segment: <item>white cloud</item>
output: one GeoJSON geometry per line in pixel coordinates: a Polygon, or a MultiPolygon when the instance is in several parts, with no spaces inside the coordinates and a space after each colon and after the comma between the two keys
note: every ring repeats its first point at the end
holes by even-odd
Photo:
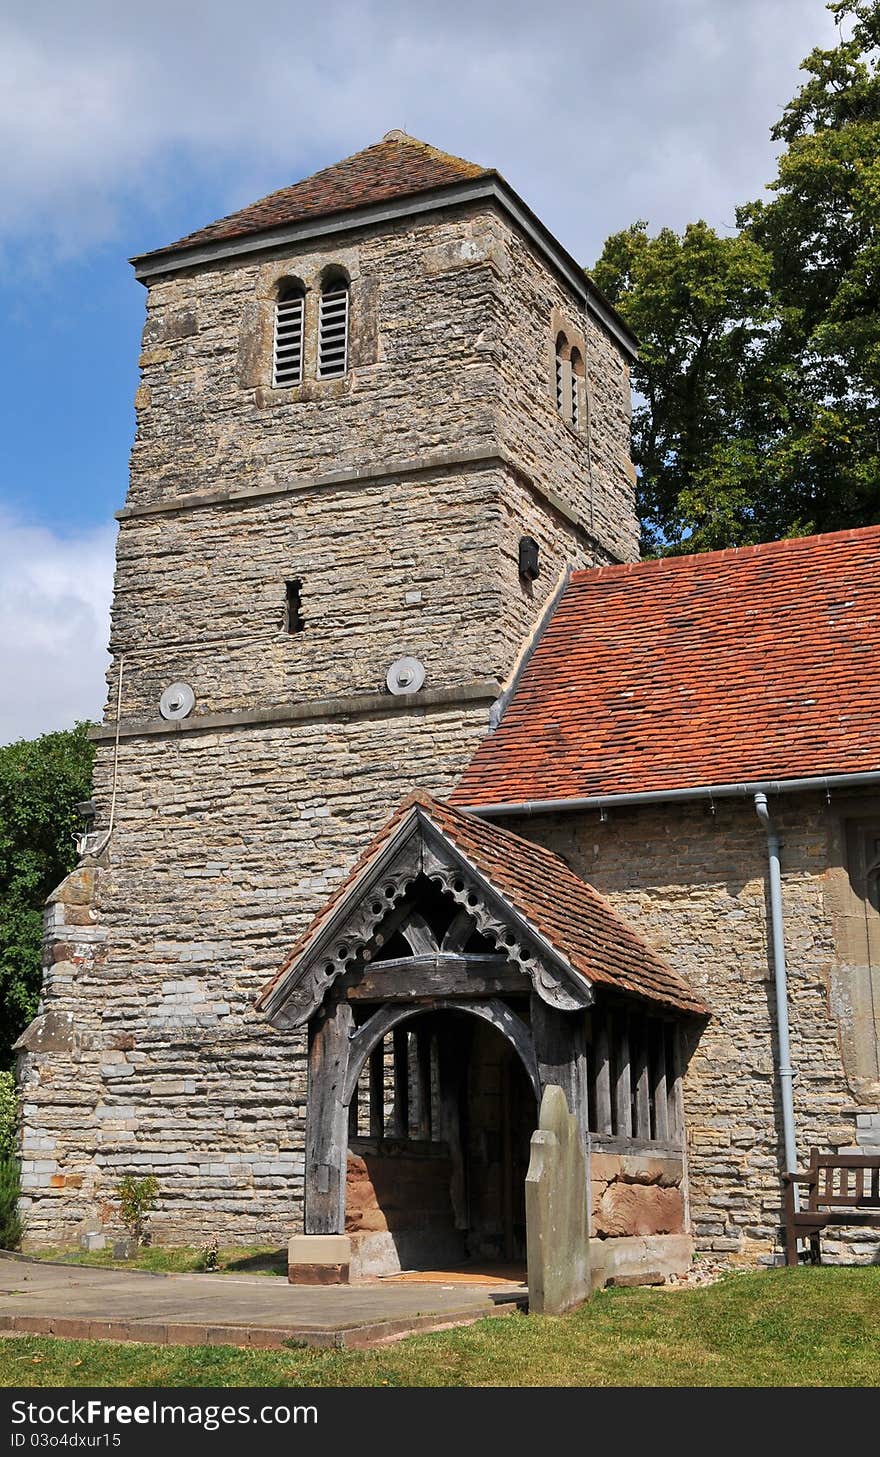
{"type": "Polygon", "coordinates": [[[48,529],[30,526],[7,516],[0,516],[0,744],[71,726],[78,719],[100,719],[103,710],[114,558],[115,527],[107,527],[64,539],[48,529]]]}
{"type": "MultiPolygon", "coordinates": [[[[734,204],[758,193],[772,173],[768,128],[798,84],[797,63],[815,43],[829,43],[835,32],[822,0],[596,0],[580,5],[513,0],[333,0],[317,7],[296,0],[187,0],[157,0],[146,10],[109,0],[7,0],[0,24],[0,151],[4,159],[0,232],[8,237],[48,235],[65,251],[111,236],[131,199],[156,209],[157,235],[143,245],[160,244],[162,203],[194,177],[208,180],[220,213],[299,176],[317,158],[328,164],[396,126],[503,171],[578,255],[590,261],[608,232],[640,216],[678,226],[696,215],[732,224],[734,204]]],[[[192,227],[211,220],[194,214],[192,227]]]]}

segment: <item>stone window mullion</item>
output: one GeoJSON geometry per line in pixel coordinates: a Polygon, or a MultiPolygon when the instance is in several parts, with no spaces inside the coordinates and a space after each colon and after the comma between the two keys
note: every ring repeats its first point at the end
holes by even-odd
{"type": "Polygon", "coordinates": [[[303,378],[308,380],[317,378],[318,352],[318,295],[315,289],[308,288],[305,295],[303,353],[303,378]]]}

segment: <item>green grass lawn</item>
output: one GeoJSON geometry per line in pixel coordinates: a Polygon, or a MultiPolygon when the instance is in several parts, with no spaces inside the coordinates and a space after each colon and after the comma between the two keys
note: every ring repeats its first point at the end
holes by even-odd
{"type": "MultiPolygon", "coordinates": [[[[32,1253],[31,1258],[95,1267],[182,1273],[199,1272],[205,1270],[205,1249],[196,1247],[171,1247],[147,1246],[140,1249],[136,1257],[125,1259],[114,1258],[111,1246],[100,1251],[86,1252],[79,1249],[47,1249],[32,1253]]],[[[262,1246],[246,1247],[219,1249],[217,1273],[258,1274],[287,1277],[287,1251],[276,1247],[262,1246]]]]}
{"type": "Polygon", "coordinates": [[[16,1337],[4,1338],[0,1383],[7,1385],[241,1386],[727,1386],[872,1386],[880,1384],[880,1267],[866,1268],[811,1268],[733,1275],[712,1286],[686,1290],[633,1289],[602,1292],[578,1312],[560,1319],[516,1316],[488,1319],[466,1328],[415,1337],[373,1351],[344,1353],[295,1349],[254,1353],[227,1347],[184,1348],[16,1337]]]}

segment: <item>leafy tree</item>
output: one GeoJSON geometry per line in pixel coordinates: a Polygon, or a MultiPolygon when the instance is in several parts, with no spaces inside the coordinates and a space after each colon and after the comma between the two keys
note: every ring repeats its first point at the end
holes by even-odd
{"type": "Polygon", "coordinates": [[[10,1065],[12,1044],[36,1012],[41,976],[42,910],[45,899],[76,863],[74,836],[80,825],[74,806],[90,794],[93,750],[87,736],[87,724],[79,724],[72,730],[47,734],[32,741],[19,741],[0,749],[0,1066],[10,1065]]]}
{"type": "Polygon", "coordinates": [[[737,208],[738,234],[721,238],[703,222],[690,225],[680,237],[667,229],[652,239],[643,223],[609,238],[593,275],[640,336],[643,348],[632,378],[638,399],[633,422],[633,455],[640,472],[639,503],[646,551],[699,550],[880,521],[880,0],[836,0],[828,8],[849,31],[832,50],[815,49],[801,66],[807,78],[770,133],[784,145],[770,199],[737,208]]]}
{"type": "Polygon", "coordinates": [[[780,157],[771,201],[754,203],[738,210],[737,221],[770,255],[779,331],[773,353],[789,366],[789,419],[777,448],[773,467],[785,490],[798,496],[802,516],[813,529],[834,529],[880,521],[880,4],[875,0],[839,0],[828,6],[839,22],[851,21],[851,34],[831,50],[815,49],[801,65],[808,77],[770,134],[787,147],[780,157]]]}
{"type": "Polygon", "coordinates": [[[14,1250],[18,1248],[24,1231],[24,1225],[18,1211],[18,1206],[21,1193],[20,1178],[20,1166],[16,1158],[9,1155],[0,1156],[0,1250],[14,1250]]]}
{"type": "Polygon", "coordinates": [[[747,437],[747,420],[751,407],[751,378],[769,322],[770,260],[746,235],[723,239],[703,221],[689,225],[681,237],[667,228],[651,239],[644,221],[610,238],[592,275],[639,335],[640,349],[634,368],[633,457],[639,472],[638,505],[643,527],[643,547],[648,553],[690,537],[687,550],[711,546],[733,534],[732,514],[748,511],[758,464],[747,437]],[[717,473],[724,468],[728,487],[717,491],[717,473]],[[708,494],[709,509],[700,513],[697,499],[708,494]],[[727,460],[721,465],[719,445],[727,446],[727,460]]]}

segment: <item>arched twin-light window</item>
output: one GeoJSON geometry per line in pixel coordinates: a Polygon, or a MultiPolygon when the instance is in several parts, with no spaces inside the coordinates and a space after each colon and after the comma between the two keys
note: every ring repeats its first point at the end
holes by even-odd
{"type": "MultiPolygon", "coordinates": [[[[284,279],[278,286],[275,304],[273,349],[273,387],[289,388],[302,384],[305,375],[309,321],[306,289],[298,279],[284,279]]],[[[338,270],[326,272],[322,282],[318,302],[316,351],[308,356],[316,361],[317,378],[323,380],[343,377],[347,373],[349,362],[350,289],[348,279],[338,270]]]]}
{"type": "Polygon", "coordinates": [[[586,425],[586,382],[584,357],[579,349],[572,345],[565,333],[559,332],[555,346],[555,387],[557,411],[577,433],[583,433],[586,425]]]}

